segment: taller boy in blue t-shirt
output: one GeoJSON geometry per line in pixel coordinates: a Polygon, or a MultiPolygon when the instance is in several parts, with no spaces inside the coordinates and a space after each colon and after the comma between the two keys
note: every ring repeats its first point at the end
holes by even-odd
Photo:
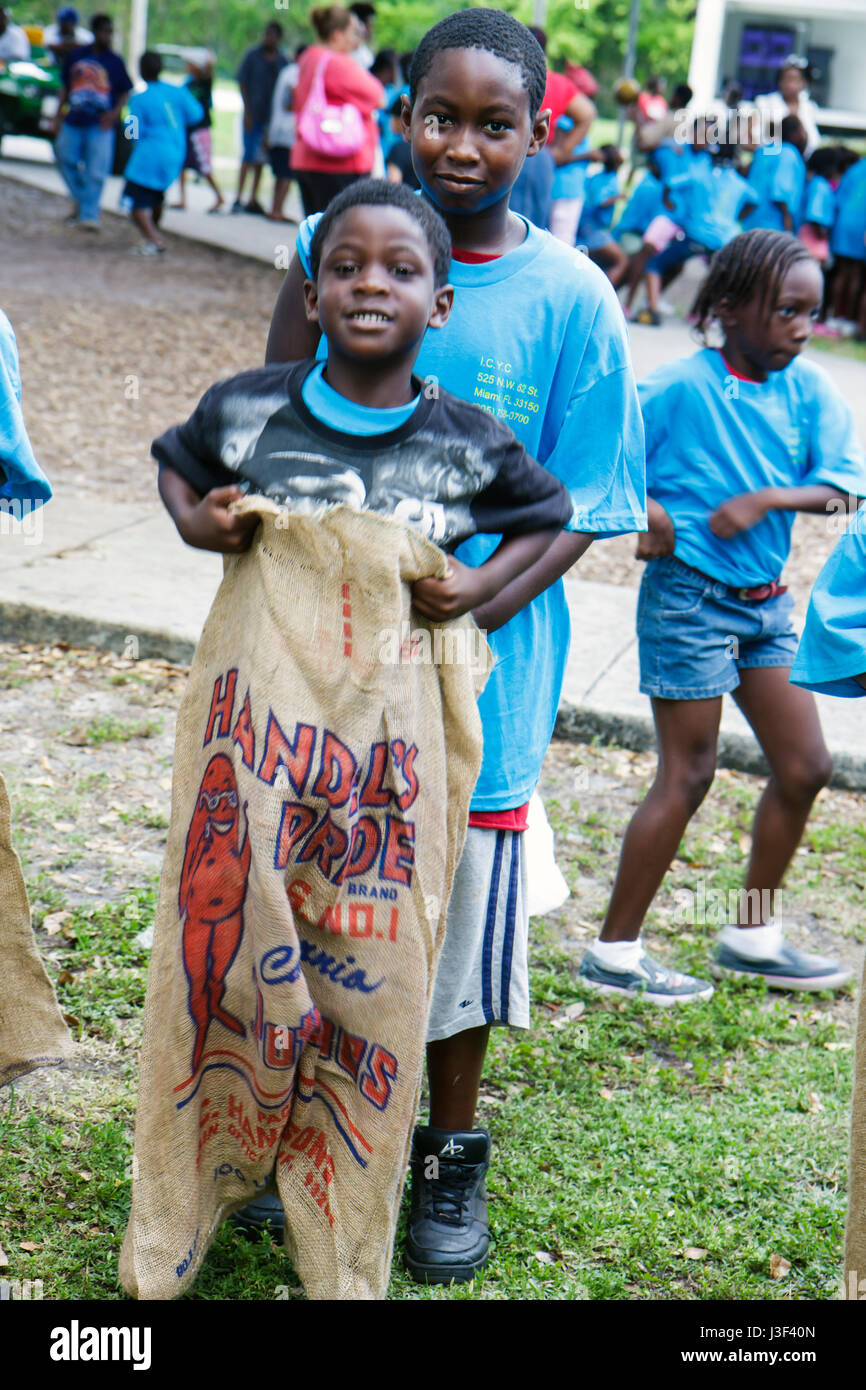
{"type": "MultiPolygon", "coordinates": [[[[446,326],[424,338],[417,369],[431,392],[439,385],[481,406],[510,425],[527,450],[568,486],[575,508],[572,521],[541,560],[473,615],[487,632],[497,661],[479,705],[484,733],[484,756],[452,897],[428,1029],[429,1125],[415,1131],[412,1160],[413,1206],[406,1252],[410,1272],[418,1279],[440,1282],[469,1279],[487,1262],[489,1241],[483,1183],[489,1160],[489,1135],[473,1126],[490,1024],[529,1025],[528,930],[522,836],[528,806],[552,734],[569,647],[569,616],[561,578],[596,536],[645,529],[644,439],[622,312],[608,279],[588,259],[509,211],[508,196],[526,157],[536,155],[547,139],[549,113],[540,111],[545,85],[545,56],[530,31],[504,12],[479,8],[453,13],[431,29],[418,45],[404,106],[404,129],[423,194],[445,216],[455,246],[449,278],[455,287],[454,309],[446,326]]],[[[292,360],[323,351],[304,314],[303,290],[315,218],[303,223],[272,322],[268,360],[292,360]]],[[[490,555],[492,537],[475,537],[459,549],[459,558],[478,565],[490,555]]]]}

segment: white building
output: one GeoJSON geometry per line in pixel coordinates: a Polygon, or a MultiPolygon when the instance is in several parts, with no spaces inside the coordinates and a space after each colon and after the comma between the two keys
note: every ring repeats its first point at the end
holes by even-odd
{"type": "Polygon", "coordinates": [[[866,0],[698,0],[689,76],[697,108],[708,107],[732,81],[740,84],[746,99],[775,88],[776,73],[781,61],[792,52],[809,58],[815,74],[811,84],[811,96],[820,108],[819,124],[822,135],[846,137],[866,135],[866,0]]]}

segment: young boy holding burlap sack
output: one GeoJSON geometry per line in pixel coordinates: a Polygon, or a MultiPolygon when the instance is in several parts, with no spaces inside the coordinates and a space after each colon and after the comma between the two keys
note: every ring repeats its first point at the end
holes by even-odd
{"type": "Polygon", "coordinates": [[[490,655],[467,616],[541,556],[572,515],[568,491],[529,457],[504,424],[411,375],[424,333],[446,322],[454,293],[446,283],[451,241],[439,214],[405,188],[365,181],[336,198],[316,229],[306,310],[328,336],[328,361],[281,364],[249,372],[209,390],[189,421],[156,441],[161,495],[186,541],[232,555],[197,651],[178,725],[172,817],[160,894],[145,1020],[131,1218],[121,1257],[122,1283],[139,1298],[170,1298],[190,1286],[220,1220],[262,1192],[277,1190],[287,1213],[286,1242],[310,1298],[382,1298],[420,1085],[427,1011],[451,884],[482,750],[476,698],[490,655]],[[442,555],[478,531],[506,538],[476,570],[442,555]]]}

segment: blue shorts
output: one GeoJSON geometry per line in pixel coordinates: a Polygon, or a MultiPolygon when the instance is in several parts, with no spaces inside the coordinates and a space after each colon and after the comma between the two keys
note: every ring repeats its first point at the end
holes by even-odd
{"type": "Polygon", "coordinates": [[[694,256],[709,254],[705,246],[681,234],[673,239],[665,249],[653,257],[646,265],[646,270],[663,275],[667,272],[682,265],[694,256]]]}
{"type": "Polygon", "coordinates": [[[738,599],[735,589],[702,575],[669,555],[648,562],[639,593],[637,620],[641,691],[653,697],[676,700],[710,699],[733,691],[740,683],[739,670],[760,667],[792,667],[799,641],[790,620],[794,602],[789,592],[761,602],[738,599]]]}
{"type": "Polygon", "coordinates": [[[255,124],[250,131],[242,128],[243,154],[243,162],[254,164],[263,164],[267,161],[264,145],[265,124],[255,124]]]}

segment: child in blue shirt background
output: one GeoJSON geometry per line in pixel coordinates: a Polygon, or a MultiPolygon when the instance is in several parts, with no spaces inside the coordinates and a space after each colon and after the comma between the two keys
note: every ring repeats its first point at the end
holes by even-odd
{"type": "Polygon", "coordinates": [[[181,174],[186,156],[187,129],[204,119],[204,109],[186,86],[176,86],[159,80],[163,62],[159,54],[148,51],[142,55],[139,66],[142,78],[148,84],[144,92],[138,92],[130,99],[127,123],[134,146],[125,170],[126,179],[122,202],[144,239],[143,244],[135,249],[139,254],[152,255],[166,251],[158,230],[166,191],[181,174]]]}
{"type": "Polygon", "coordinates": [[[866,159],[861,158],[850,165],[840,180],[836,192],[836,213],[830,237],[830,246],[834,259],[832,294],[832,322],[847,337],[859,331],[861,337],[866,336],[866,295],[862,292],[866,275],[866,159]]]}
{"type": "MultiPolygon", "coordinates": [[[[452,234],[454,307],[446,326],[423,340],[416,369],[431,391],[439,384],[506,421],[529,452],[570,488],[574,517],[541,561],[473,615],[488,635],[497,662],[479,703],[484,735],[484,759],[470,809],[470,824],[451,901],[428,1033],[429,1126],[416,1129],[412,1158],[413,1202],[406,1259],[415,1278],[438,1282],[469,1279],[487,1262],[489,1241],[483,1182],[489,1159],[489,1135],[473,1127],[490,1024],[528,1025],[528,929],[521,833],[554,725],[569,646],[569,614],[560,577],[585,551],[593,537],[644,528],[643,435],[621,307],[607,278],[588,259],[509,210],[509,194],[523,163],[547,138],[547,117],[538,115],[547,79],[543,52],[529,30],[501,11],[474,8],[452,14],[431,29],[417,48],[403,118],[423,195],[441,211],[452,234]]],[[[325,351],[303,313],[303,290],[315,217],[305,221],[272,318],[268,360],[293,360],[325,351]]],[[[458,558],[476,565],[487,559],[491,537],[476,537],[459,548],[458,558]]]]}
{"type": "Polygon", "coordinates": [[[780,130],[781,144],[772,143],[758,149],[754,154],[748,177],[757,197],[757,204],[743,221],[744,229],[766,228],[795,232],[798,226],[806,175],[806,168],[803,155],[808,143],[808,134],[797,116],[788,116],[782,121],[780,130]]]}
{"type": "Polygon", "coordinates": [[[838,153],[833,147],[823,147],[814,151],[807,162],[806,176],[799,216],[799,236],[815,259],[823,266],[830,254],[829,235],[835,218],[836,198],[833,183],[838,174],[838,153]]]}
{"type": "Polygon", "coordinates": [[[821,512],[838,499],[866,493],[866,467],[849,408],[821,368],[800,358],[820,309],[823,291],[821,272],[800,241],[786,234],[759,229],[735,239],[717,253],[694,307],[700,332],[718,319],[725,342],[654,371],[639,387],[646,432],[649,534],[639,540],[638,557],[649,560],[637,604],[641,689],[651,696],[660,760],[653,786],[626,830],[618,873],[600,938],[581,963],[581,979],[603,992],[642,993],[663,1005],[709,998],[713,986],[665,968],[646,953],[640,937],[642,923],[688,825],[713,781],[723,694],[732,694],[762,747],[772,773],[755,812],[751,853],[737,921],[722,928],[714,972],[759,977],[778,988],[825,989],[845,983],[850,973],[838,964],[793,948],[773,914],[774,896],[803,832],[814,798],[832,771],[813,698],[787,681],[797,644],[791,621],[792,600],[778,580],[789,553],[794,511],[821,512]]]}
{"type": "Polygon", "coordinates": [[[623,163],[623,157],[617,146],[605,145],[598,152],[602,159],[603,169],[587,179],[583,208],[577,232],[578,244],[585,247],[592,260],[603,268],[614,286],[618,286],[625,277],[628,267],[628,257],[613,235],[611,230],[616,202],[621,196],[617,172],[623,163]]]}

